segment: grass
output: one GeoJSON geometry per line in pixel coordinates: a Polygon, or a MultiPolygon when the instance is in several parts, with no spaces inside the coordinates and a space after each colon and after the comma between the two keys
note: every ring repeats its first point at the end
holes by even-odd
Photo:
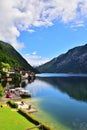
{"type": "MultiPolygon", "coordinates": [[[[0,106],[0,129],[3,130],[25,130],[31,127],[36,126],[30,122],[24,117],[21,115],[16,111],[14,111],[16,110],[9,107],[5,107],[1,108],[0,106]]],[[[40,130],[37,128],[33,129],[36,130],[40,130]]]]}

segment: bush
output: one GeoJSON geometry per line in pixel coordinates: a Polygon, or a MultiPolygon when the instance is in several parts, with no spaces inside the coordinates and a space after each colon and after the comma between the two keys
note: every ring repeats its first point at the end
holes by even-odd
{"type": "Polygon", "coordinates": [[[37,120],[32,117],[32,115],[31,115],[27,112],[20,108],[18,111],[18,112],[24,116],[30,121],[36,125],[40,124],[39,123],[37,120]]]}
{"type": "Polygon", "coordinates": [[[36,125],[37,125],[41,124],[42,126],[40,127],[43,127],[43,130],[53,130],[47,126],[46,125],[41,123],[37,120],[30,114],[22,109],[19,109],[18,112],[25,117],[31,122],[35,124],[36,125]]]}
{"type": "Polygon", "coordinates": [[[0,96],[1,98],[4,94],[4,90],[1,84],[0,85],[0,96]]]}
{"type": "Polygon", "coordinates": [[[18,104],[11,100],[10,99],[7,103],[13,108],[18,108],[18,104]]]}

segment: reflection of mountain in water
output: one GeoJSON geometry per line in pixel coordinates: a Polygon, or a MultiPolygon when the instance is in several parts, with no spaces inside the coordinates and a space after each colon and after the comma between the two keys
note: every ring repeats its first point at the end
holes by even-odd
{"type": "Polygon", "coordinates": [[[86,101],[87,103],[87,77],[39,77],[40,80],[45,80],[43,81],[47,82],[52,85],[56,88],[65,93],[66,93],[71,97],[77,100],[86,101]]]}

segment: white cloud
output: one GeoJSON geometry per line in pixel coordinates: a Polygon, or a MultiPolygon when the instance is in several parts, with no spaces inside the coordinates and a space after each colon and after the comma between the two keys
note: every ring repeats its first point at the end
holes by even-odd
{"type": "Polygon", "coordinates": [[[31,33],[35,31],[31,28],[33,27],[48,26],[52,26],[53,24],[53,20],[57,19],[66,24],[67,23],[69,23],[70,26],[77,26],[79,27],[84,26],[85,22],[85,21],[87,18],[87,0],[8,0],[6,3],[6,0],[0,0],[0,40],[7,41],[5,42],[9,42],[16,48],[21,48],[24,46],[21,42],[21,45],[17,40],[18,37],[20,37],[20,32],[23,31],[28,31],[31,33]]]}
{"type": "Polygon", "coordinates": [[[24,57],[28,62],[29,63],[33,66],[38,66],[47,62],[51,59],[47,58],[37,55],[37,54],[36,50],[35,52],[32,52],[32,54],[25,54],[24,57]]]}
{"type": "Polygon", "coordinates": [[[84,25],[83,21],[77,21],[71,25],[72,26],[70,27],[76,29],[74,28],[78,26],[79,27],[84,27],[84,25]]]}
{"type": "Polygon", "coordinates": [[[34,55],[36,55],[38,53],[35,51],[31,53],[34,55]]]}
{"type": "Polygon", "coordinates": [[[30,33],[32,33],[36,31],[32,29],[31,29],[26,30],[30,33]]]}

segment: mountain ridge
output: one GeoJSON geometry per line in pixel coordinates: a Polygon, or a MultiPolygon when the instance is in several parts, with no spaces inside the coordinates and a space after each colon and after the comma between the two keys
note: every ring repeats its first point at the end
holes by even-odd
{"type": "Polygon", "coordinates": [[[73,48],[69,50],[65,53],[60,55],[59,56],[54,58],[50,61],[38,67],[37,66],[37,70],[41,73],[87,73],[87,44],[86,44],[82,46],[78,46],[73,48]]]}

